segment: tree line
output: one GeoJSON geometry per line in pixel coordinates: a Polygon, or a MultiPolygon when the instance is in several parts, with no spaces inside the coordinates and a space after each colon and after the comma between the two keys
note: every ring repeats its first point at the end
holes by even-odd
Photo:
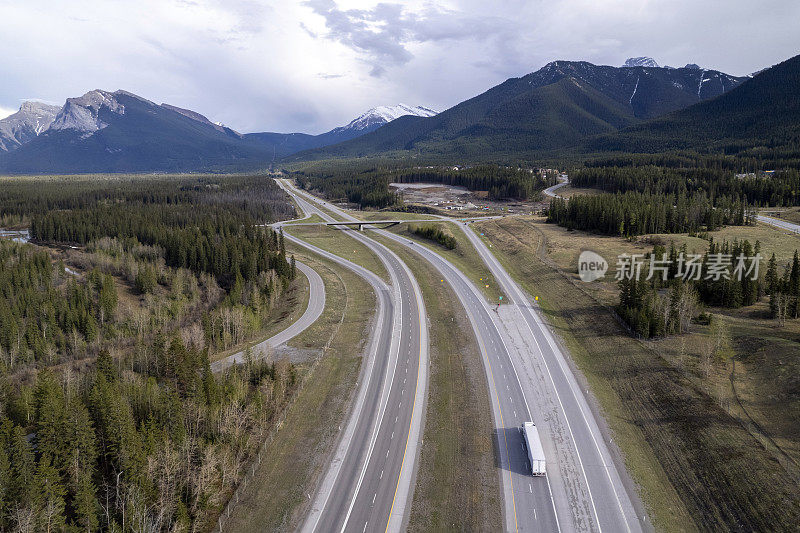
{"type": "Polygon", "coordinates": [[[260,330],[296,272],[281,234],[260,226],[294,213],[284,194],[269,180],[256,177],[131,177],[92,181],[14,181],[0,192],[0,219],[31,223],[32,245],[0,240],[0,531],[208,530],[238,481],[242,471],[288,401],[297,383],[297,371],[290,362],[258,360],[248,352],[247,363],[217,377],[210,373],[210,357],[215,351],[230,348],[260,330]]]}
{"type": "Polygon", "coordinates": [[[241,466],[249,460],[296,385],[296,373],[290,362],[251,361],[218,377],[210,372],[207,353],[183,345],[179,338],[160,338],[147,348],[157,370],[144,373],[129,370],[106,351],[101,352],[91,372],[84,377],[41,370],[27,383],[13,384],[6,375],[0,377],[4,409],[0,416],[0,529],[24,531],[152,531],[201,530],[211,527],[214,514],[218,512],[240,477],[241,466]]]}
{"type": "Polygon", "coordinates": [[[603,166],[591,165],[576,171],[570,175],[571,183],[576,187],[594,188],[613,193],[634,191],[635,192],[655,194],[670,194],[679,196],[690,197],[699,192],[707,196],[712,203],[724,198],[749,204],[755,206],[787,206],[800,205],[800,171],[793,169],[780,170],[768,175],[759,171],[737,173],[728,169],[716,167],[700,167],[672,168],[649,165],[643,166],[603,166]]]}
{"type": "Polygon", "coordinates": [[[791,263],[784,266],[782,273],[773,253],[769,260],[764,280],[765,290],[770,297],[770,314],[782,324],[789,318],[800,318],[800,260],[796,249],[791,263]]]}
{"type": "Polygon", "coordinates": [[[712,239],[706,252],[697,263],[697,270],[687,265],[688,253],[685,245],[677,249],[671,242],[668,250],[664,245],[657,245],[644,258],[640,275],[623,276],[618,282],[620,293],[617,313],[638,336],[648,338],[688,332],[690,322],[697,317],[702,305],[731,308],[753,305],[762,298],[771,277],[770,271],[774,271],[774,254],[766,275],[760,270],[751,270],[753,263],[751,259],[760,254],[760,243],[751,244],[748,240],[729,242],[716,242],[712,239]],[[713,275],[712,264],[722,265],[717,259],[723,259],[727,263],[724,274],[713,275]],[[650,277],[649,268],[651,261],[663,268],[650,277]],[[739,256],[747,259],[742,265],[741,276],[736,272],[739,256]]]}
{"type": "Polygon", "coordinates": [[[563,198],[553,198],[547,211],[547,221],[567,228],[626,237],[656,233],[695,233],[703,229],[711,231],[725,225],[755,225],[755,214],[747,203],[729,198],[718,198],[715,205],[704,193],[697,192],[690,197],[673,194],[644,193],[629,191],[623,193],[573,196],[569,201],[563,198]]]}
{"type": "Polygon", "coordinates": [[[434,225],[427,225],[417,226],[415,225],[408,229],[414,234],[426,239],[431,240],[451,250],[456,248],[457,244],[456,238],[451,234],[434,225]]]}
{"type": "Polygon", "coordinates": [[[534,169],[497,165],[483,164],[463,168],[442,166],[408,167],[378,166],[365,168],[335,167],[298,172],[294,175],[303,189],[320,191],[329,199],[346,201],[364,207],[384,208],[398,203],[399,196],[388,188],[390,183],[442,183],[447,185],[464,187],[470,190],[487,191],[489,199],[502,200],[526,200],[538,198],[544,188],[557,183],[555,173],[534,169]]]}

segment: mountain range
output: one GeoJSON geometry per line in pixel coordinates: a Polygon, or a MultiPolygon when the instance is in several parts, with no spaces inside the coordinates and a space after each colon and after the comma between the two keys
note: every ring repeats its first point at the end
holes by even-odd
{"type": "Polygon", "coordinates": [[[62,108],[36,102],[24,102],[18,112],[0,121],[0,170],[11,173],[58,173],[159,171],[170,172],[203,170],[214,171],[262,168],[279,158],[295,152],[342,142],[374,130],[400,116],[411,114],[428,117],[435,115],[435,111],[421,106],[414,107],[403,104],[372,108],[346,125],[319,135],[296,133],[254,133],[242,134],[221,124],[214,123],[200,113],[168,104],[159,105],[123,90],[113,92],[94,90],[76,98],[69,98],[62,108]]]}
{"type": "Polygon", "coordinates": [[[590,153],[609,151],[648,152],[687,149],[719,149],[726,153],[741,153],[756,143],[772,147],[798,140],[800,56],[745,78],[689,64],[682,68],[660,67],[649,57],[630,58],[622,67],[603,66],[581,61],[554,61],[526,76],[510,79],[440,113],[423,107],[387,106],[374,108],[346,125],[316,136],[300,133],[240,133],[211,121],[197,112],[165,104],[159,105],[127,92],[92,91],[79,98],[70,98],[61,109],[28,102],[18,112],[0,122],[0,171],[14,173],[177,171],[216,171],[263,168],[271,165],[323,159],[363,157],[379,158],[416,157],[463,162],[534,157],[566,150],[590,153]]]}
{"type": "Polygon", "coordinates": [[[632,126],[620,131],[586,140],[582,148],[588,152],[621,151],[635,153],[656,153],[686,149],[754,157],[795,158],[800,139],[800,56],[796,56],[777,65],[761,71],[751,79],[723,95],[665,115],[650,121],[632,126]]]}
{"type": "Polygon", "coordinates": [[[441,157],[471,159],[487,153],[500,156],[571,146],[590,136],[613,132],[726,93],[749,78],[732,76],[715,70],[645,66],[655,63],[647,58],[635,58],[627,61],[624,67],[599,66],[587,62],[555,61],[535,72],[519,78],[512,78],[477,96],[429,118],[407,117],[394,121],[375,131],[344,143],[296,154],[288,161],[337,157],[359,157],[381,153],[398,155],[420,153],[441,157]]]}

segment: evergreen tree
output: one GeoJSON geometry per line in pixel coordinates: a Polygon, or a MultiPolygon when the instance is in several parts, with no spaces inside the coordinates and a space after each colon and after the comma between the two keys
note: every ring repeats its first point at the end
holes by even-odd
{"type": "Polygon", "coordinates": [[[50,455],[43,455],[38,462],[35,481],[36,507],[38,511],[39,528],[48,533],[62,530],[65,524],[65,506],[64,497],[66,492],[61,482],[61,477],[57,468],[52,463],[50,455]]]}

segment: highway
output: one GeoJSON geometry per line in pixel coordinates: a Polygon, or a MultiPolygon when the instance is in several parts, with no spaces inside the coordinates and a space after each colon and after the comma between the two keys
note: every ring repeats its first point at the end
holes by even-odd
{"type": "MultiPolygon", "coordinates": [[[[592,412],[566,360],[528,299],[479,238],[461,222],[456,222],[466,231],[477,252],[493,273],[507,295],[506,304],[494,309],[473,282],[444,258],[426,247],[380,229],[375,232],[414,250],[433,265],[453,288],[469,317],[482,353],[491,396],[503,483],[505,529],[513,531],[638,531],[642,528],[631,499],[608,449],[592,412]],[[548,461],[548,477],[530,477],[528,461],[519,427],[526,420],[533,420],[539,428],[548,461]]],[[[325,202],[319,202],[338,216],[347,216],[345,212],[325,202]]]]}
{"type": "MultiPolygon", "coordinates": [[[[384,230],[372,229],[377,233],[415,251],[434,266],[452,287],[468,315],[480,347],[491,396],[503,490],[505,530],[513,531],[639,531],[643,528],[630,496],[592,412],[567,362],[532,303],[477,235],[463,222],[450,220],[465,231],[476,251],[500,284],[506,296],[504,305],[497,306],[490,304],[476,285],[459,270],[433,250],[384,230]],[[531,477],[523,438],[518,426],[529,419],[537,424],[548,461],[548,476],[531,477]]],[[[340,219],[355,220],[347,212],[303,192],[290,189],[299,203],[317,202],[340,219]]],[[[370,240],[357,231],[344,231],[356,238],[370,240]]],[[[327,220],[334,219],[319,209],[318,214],[327,220]]]]}
{"type": "MultiPolygon", "coordinates": [[[[313,499],[310,511],[302,527],[303,531],[398,531],[404,530],[413,490],[416,463],[421,439],[428,379],[428,340],[427,319],[419,286],[406,265],[390,250],[356,231],[344,232],[367,246],[376,253],[386,267],[391,279],[391,288],[370,272],[342,258],[313,246],[289,234],[291,226],[284,226],[284,233],[286,238],[355,271],[371,283],[379,295],[381,316],[374,327],[374,353],[362,368],[356,400],[335,449],[328,468],[313,499]]],[[[278,180],[279,185],[290,194],[306,214],[315,213],[330,223],[334,218],[314,205],[314,200],[288,183],[278,180]]]]}
{"type": "MultiPolygon", "coordinates": [[[[273,336],[253,346],[251,350],[254,357],[258,357],[260,353],[269,353],[269,349],[277,347],[298,335],[314,323],[322,313],[325,307],[326,295],[323,281],[317,272],[300,261],[296,261],[297,270],[305,275],[309,282],[309,297],[306,309],[301,317],[285,329],[273,336]]],[[[212,363],[211,368],[213,372],[219,372],[234,364],[243,363],[245,356],[245,352],[241,351],[212,363]]]]}
{"type": "Polygon", "coordinates": [[[636,495],[631,496],[613,459],[593,413],[563,354],[535,306],[474,231],[465,223],[459,223],[473,245],[500,285],[508,302],[500,308],[500,317],[513,338],[513,330],[517,329],[516,343],[521,345],[522,350],[512,350],[517,377],[526,397],[530,399],[536,398],[538,414],[534,413],[534,420],[546,436],[542,441],[549,464],[557,463],[558,469],[547,468],[560,518],[566,514],[563,504],[567,503],[571,510],[572,526],[579,530],[641,531],[642,525],[633,504],[636,495]],[[566,493],[567,502],[562,499],[566,493]]]}
{"type": "MultiPolygon", "coordinates": [[[[495,438],[498,446],[503,492],[503,502],[504,530],[509,531],[563,531],[581,530],[571,526],[573,521],[566,496],[561,498],[562,520],[566,520],[564,529],[560,524],[548,477],[534,477],[530,475],[530,467],[520,427],[524,421],[532,420],[531,411],[516,375],[511,356],[499,324],[499,318],[478,288],[459,270],[438,254],[425,247],[384,230],[374,230],[378,234],[413,250],[429,262],[452,287],[467,314],[479,345],[488,382],[495,426],[495,438]]],[[[352,218],[348,213],[326,202],[315,199],[328,210],[343,218],[352,218]]]]}
{"type": "Polygon", "coordinates": [[[549,532],[562,530],[557,516],[547,477],[534,477],[530,475],[530,467],[520,427],[524,421],[532,420],[531,411],[516,375],[508,348],[497,322],[499,318],[477,287],[459,270],[438,254],[425,247],[386,231],[378,229],[378,233],[415,251],[436,268],[442,277],[453,289],[467,314],[477,339],[487,377],[495,427],[495,437],[500,455],[499,459],[503,490],[505,531],[538,531],[549,532]]]}
{"type": "Polygon", "coordinates": [[[787,221],[766,216],[762,215],[757,215],[757,219],[758,221],[772,226],[780,229],[795,233],[800,233],[800,225],[792,223],[787,221]]]}

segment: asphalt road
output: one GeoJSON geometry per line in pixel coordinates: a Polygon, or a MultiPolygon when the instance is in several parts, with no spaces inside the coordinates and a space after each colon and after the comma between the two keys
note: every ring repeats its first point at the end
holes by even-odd
{"type": "MultiPolygon", "coordinates": [[[[298,335],[310,326],[317,320],[324,310],[326,298],[324,283],[318,273],[308,266],[296,260],[297,269],[309,280],[309,298],[307,307],[302,316],[288,327],[275,335],[253,346],[251,350],[253,356],[257,356],[261,353],[268,353],[270,348],[277,347],[298,335]]],[[[245,351],[241,351],[210,364],[213,372],[219,372],[234,364],[243,363],[245,356],[245,351]]]]}
{"type": "Polygon", "coordinates": [[[530,467],[520,427],[523,422],[532,420],[531,412],[515,372],[510,352],[498,323],[499,317],[480,291],[465,275],[448,261],[426,247],[393,234],[379,229],[378,233],[415,251],[436,268],[442,277],[453,289],[465,310],[475,333],[481,353],[488,382],[495,426],[495,435],[502,478],[504,502],[504,530],[509,531],[539,531],[548,532],[571,529],[563,529],[555,511],[555,503],[551,494],[548,477],[535,477],[530,474],[530,467]]]}
{"type": "Polygon", "coordinates": [[[592,412],[564,356],[557,347],[548,328],[533,308],[528,298],[477,236],[462,223],[457,223],[466,231],[477,252],[490,269],[506,294],[505,304],[495,310],[472,281],[440,255],[425,247],[386,231],[377,232],[415,250],[433,265],[453,288],[467,312],[479,343],[490,388],[503,483],[505,528],[512,531],[640,531],[642,527],[628,491],[631,487],[624,483],[592,412]],[[532,477],[519,426],[530,419],[537,424],[548,461],[548,477],[532,477]]]}
{"type": "Polygon", "coordinates": [[[563,178],[559,175],[559,183],[552,186],[543,190],[544,195],[551,197],[560,197],[555,191],[560,188],[568,184],[569,182],[568,178],[563,178]]]}
{"type": "Polygon", "coordinates": [[[800,233],[800,225],[792,223],[787,221],[766,216],[762,215],[757,215],[757,219],[758,221],[775,227],[781,229],[795,233],[800,233]]]}
{"type": "MultiPolygon", "coordinates": [[[[428,351],[427,319],[419,286],[406,265],[391,251],[357,231],[342,230],[375,252],[386,267],[392,282],[390,289],[372,273],[360,272],[380,292],[383,309],[387,310],[375,326],[375,356],[369,360],[362,371],[357,399],[314,500],[302,531],[401,531],[405,525],[412,494],[427,393],[428,351]]],[[[285,182],[277,182],[292,196],[305,213],[315,213],[328,222],[335,220],[314,205],[315,200],[285,182]]],[[[285,232],[286,237],[332,259],[336,256],[305,243],[285,232]]],[[[326,205],[342,219],[348,220],[353,218],[326,205]]]]}
{"type": "MultiPolygon", "coordinates": [[[[506,294],[505,305],[497,307],[489,303],[472,281],[445,259],[430,249],[386,231],[377,232],[414,250],[438,269],[443,279],[451,285],[467,312],[480,347],[490,389],[503,486],[505,530],[514,531],[640,531],[642,527],[625,484],[589,406],[570,368],[548,329],[525,294],[499,263],[483,242],[462,222],[456,222],[466,231],[477,252],[490,269],[506,294]],[[548,477],[532,477],[519,426],[532,419],[539,429],[548,462],[548,477]]],[[[316,200],[342,218],[353,219],[347,213],[324,201],[316,200]]]]}
{"type": "Polygon", "coordinates": [[[553,490],[562,527],[566,527],[568,518],[572,518],[575,529],[615,531],[640,531],[643,525],[633,505],[636,496],[628,493],[629,486],[622,482],[621,466],[614,461],[593,413],[566,359],[533,303],[502,266],[483,241],[467,225],[460,223],[461,227],[505,293],[510,313],[504,313],[512,323],[507,328],[519,327],[530,342],[528,350],[515,353],[514,363],[524,395],[528,398],[538,397],[542,405],[555,405],[556,409],[543,412],[551,431],[543,431],[548,442],[543,442],[548,460],[554,452],[560,470],[549,475],[553,481],[558,480],[559,486],[553,490]],[[565,502],[573,510],[570,517],[563,507],[565,502]],[[568,498],[564,503],[561,485],[568,498]],[[553,449],[553,438],[558,446],[553,449]]]}

